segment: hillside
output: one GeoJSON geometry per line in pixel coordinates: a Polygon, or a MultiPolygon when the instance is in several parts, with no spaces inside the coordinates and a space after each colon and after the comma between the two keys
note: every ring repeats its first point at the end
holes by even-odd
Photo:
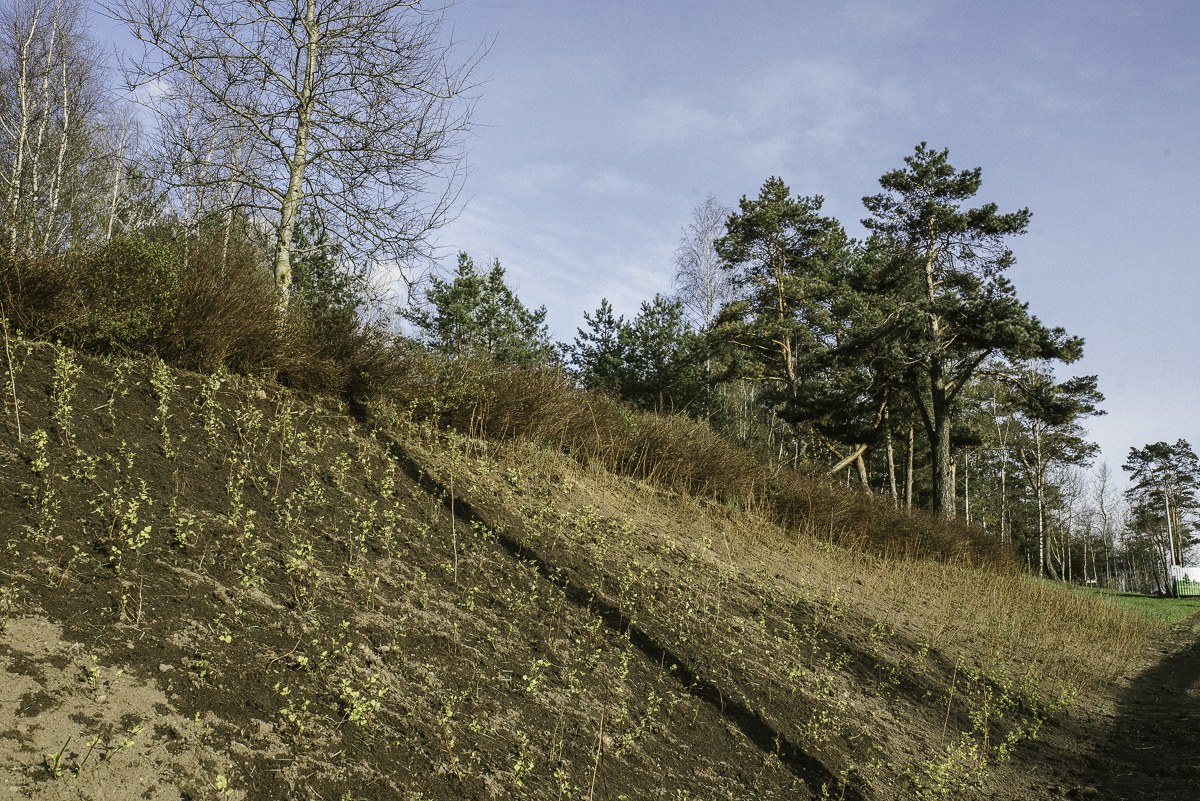
{"type": "Polygon", "coordinates": [[[834,519],[807,526],[825,539],[779,527],[764,511],[668,491],[522,439],[474,439],[379,402],[352,415],[339,404],[253,380],[176,372],[155,361],[99,362],[51,345],[17,342],[14,353],[21,439],[8,393],[0,445],[0,629],[0,796],[37,798],[258,799],[452,799],[1029,798],[1085,790],[1086,756],[1102,753],[1104,727],[1121,725],[1119,689],[1141,672],[1169,630],[1103,602],[1018,576],[929,561],[889,559],[838,546],[834,519]]]}

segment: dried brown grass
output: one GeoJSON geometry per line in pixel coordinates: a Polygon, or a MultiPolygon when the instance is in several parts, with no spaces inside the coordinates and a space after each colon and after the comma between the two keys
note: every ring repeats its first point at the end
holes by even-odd
{"type": "Polygon", "coordinates": [[[27,337],[61,343],[97,355],[153,354],[176,366],[203,372],[225,371],[272,378],[299,389],[351,398],[371,393],[373,387],[394,384],[393,373],[401,367],[392,350],[391,339],[381,327],[362,325],[352,316],[324,316],[298,303],[282,309],[264,261],[262,246],[247,238],[225,241],[223,231],[215,229],[187,243],[165,237],[159,240],[138,237],[112,242],[63,257],[13,262],[0,256],[0,314],[27,337]]]}
{"type": "Polygon", "coordinates": [[[484,361],[439,359],[414,346],[396,346],[395,355],[406,367],[387,382],[387,390],[375,393],[405,408],[414,416],[482,439],[527,439],[569,453],[579,461],[652,483],[668,491],[689,494],[738,507],[759,509],[787,529],[894,558],[930,559],[1008,572],[1017,568],[1013,554],[978,529],[923,513],[897,510],[889,501],[837,486],[824,474],[774,465],[722,436],[702,420],[637,411],[610,396],[579,390],[559,368],[523,370],[484,361]]]}
{"type": "Polygon", "coordinates": [[[481,359],[445,360],[352,318],[323,318],[304,308],[281,309],[263,263],[262,249],[253,242],[192,241],[185,255],[178,243],[134,239],[114,242],[76,257],[35,263],[0,262],[3,314],[27,335],[60,342],[95,353],[154,353],[176,365],[195,370],[264,375],[300,389],[343,397],[362,409],[380,398],[409,407],[412,414],[473,436],[494,439],[525,438],[569,453],[579,460],[677,492],[764,511],[790,529],[892,557],[932,559],[1003,569],[1013,568],[1013,556],[980,531],[952,521],[897,510],[886,500],[847,491],[819,472],[782,468],[725,438],[701,420],[637,411],[611,396],[579,390],[559,368],[523,370],[481,359]]]}

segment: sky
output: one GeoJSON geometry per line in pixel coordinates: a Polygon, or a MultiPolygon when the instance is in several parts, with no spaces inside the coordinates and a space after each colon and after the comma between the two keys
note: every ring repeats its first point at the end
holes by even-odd
{"type": "Polygon", "coordinates": [[[798,195],[823,195],[826,211],[861,236],[862,196],[877,193],[879,175],[898,167],[919,141],[948,150],[954,166],[984,170],[979,202],[995,201],[1003,211],[1027,207],[1034,213],[1028,234],[1011,242],[1018,261],[1008,274],[1035,316],[1086,340],[1085,358],[1059,374],[1098,374],[1107,412],[1088,426],[1114,470],[1135,445],[1184,438],[1200,448],[1200,385],[1195,370],[1200,317],[1200,2],[1094,0],[1047,2],[806,2],[799,0],[458,0],[446,13],[460,59],[484,47],[461,212],[436,238],[448,270],[461,249],[483,264],[499,258],[524,303],[546,307],[553,337],[568,342],[604,297],[628,317],[656,293],[671,291],[672,253],[695,206],[711,194],[730,207],[777,175],[798,195]]]}

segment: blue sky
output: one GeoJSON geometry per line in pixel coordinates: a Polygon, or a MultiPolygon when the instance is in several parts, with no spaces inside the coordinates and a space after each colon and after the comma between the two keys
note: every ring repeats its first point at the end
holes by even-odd
{"type": "Polygon", "coordinates": [[[1184,437],[1200,448],[1196,360],[1200,324],[1200,2],[841,2],[674,0],[459,0],[446,12],[463,56],[486,45],[462,212],[438,237],[448,269],[461,248],[483,262],[499,257],[526,304],[547,306],[554,337],[566,341],[605,296],[625,315],[671,284],[671,254],[694,206],[710,193],[729,206],[776,174],[798,194],[825,196],[826,211],[860,234],[861,198],[921,140],[950,151],[955,166],[984,168],[981,199],[1034,212],[1030,232],[1012,243],[1018,260],[1009,276],[1040,319],[1087,339],[1086,358],[1071,370],[1099,374],[1109,414],[1089,426],[1115,469],[1132,446],[1184,437]]]}
{"type": "Polygon", "coordinates": [[[479,260],[501,259],[526,303],[547,306],[554,335],[570,341],[586,312],[607,296],[621,313],[634,314],[641,300],[670,289],[671,254],[694,206],[710,192],[729,206],[777,174],[798,194],[823,194],[827,211],[858,234],[864,196],[921,141],[947,148],[956,167],[983,167],[981,199],[1034,212],[1030,232],[1012,243],[1018,260],[1010,275],[1036,316],[1087,339],[1086,357],[1072,371],[1099,374],[1108,412],[1089,427],[1115,469],[1132,446],[1184,437],[1200,448],[1200,386],[1195,371],[1200,315],[1200,4],[1187,2],[653,2],[570,3],[565,0],[461,0],[448,14],[464,47],[488,42],[463,212],[439,237],[446,250],[466,249],[479,260]]]}

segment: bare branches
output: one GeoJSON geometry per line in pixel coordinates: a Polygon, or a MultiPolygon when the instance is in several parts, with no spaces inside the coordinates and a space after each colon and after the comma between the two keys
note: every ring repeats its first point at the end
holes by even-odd
{"type": "Polygon", "coordinates": [[[679,245],[675,251],[673,258],[676,270],[674,280],[679,295],[697,327],[702,330],[710,327],[718,311],[733,298],[730,275],[722,266],[714,244],[725,232],[725,223],[732,211],[718,202],[714,196],[710,195],[694,208],[691,221],[683,228],[679,245]]]}
{"type": "Polygon", "coordinates": [[[0,235],[10,256],[55,254],[103,235],[105,217],[112,221],[114,204],[109,190],[115,162],[122,160],[120,150],[129,140],[109,134],[118,127],[113,120],[112,103],[102,88],[102,57],[89,39],[81,5],[67,0],[16,0],[0,10],[0,165],[0,235]]]}
{"type": "Polygon", "coordinates": [[[192,198],[206,213],[218,212],[236,196],[243,208],[262,209],[261,221],[275,233],[275,282],[285,299],[289,289],[292,234],[302,208],[315,217],[348,255],[368,263],[403,261],[426,252],[427,235],[449,219],[461,184],[461,141],[472,117],[471,74],[480,56],[476,53],[457,65],[448,56],[454,46],[443,39],[441,11],[410,0],[114,0],[108,9],[146,45],[146,54],[131,68],[131,83],[149,95],[169,147],[161,154],[165,162],[174,162],[178,193],[192,198]]]}

